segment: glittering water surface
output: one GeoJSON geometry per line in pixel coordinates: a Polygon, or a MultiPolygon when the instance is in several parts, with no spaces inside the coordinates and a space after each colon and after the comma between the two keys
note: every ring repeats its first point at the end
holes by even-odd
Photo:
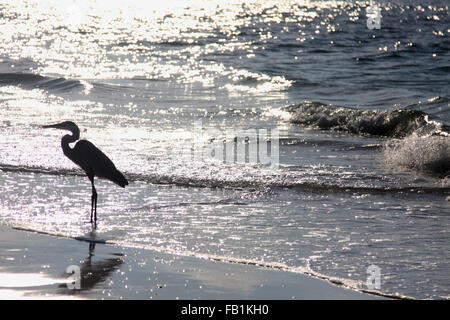
{"type": "Polygon", "coordinates": [[[365,288],[368,267],[373,264],[381,267],[381,292],[423,298],[449,298],[450,242],[450,197],[449,87],[450,11],[446,1],[204,1],[124,2],[118,1],[13,1],[0,4],[0,223],[10,225],[25,224],[37,229],[75,236],[89,232],[90,182],[62,153],[59,140],[65,132],[54,129],[41,129],[41,125],[70,120],[80,125],[82,138],[88,139],[104,151],[131,182],[125,190],[106,180],[96,180],[98,195],[99,235],[115,241],[186,254],[219,256],[232,260],[259,260],[295,269],[306,269],[365,288]],[[376,4],[381,10],[381,29],[368,29],[366,8],[376,4]],[[270,165],[262,160],[262,150],[278,156],[270,165]]]}

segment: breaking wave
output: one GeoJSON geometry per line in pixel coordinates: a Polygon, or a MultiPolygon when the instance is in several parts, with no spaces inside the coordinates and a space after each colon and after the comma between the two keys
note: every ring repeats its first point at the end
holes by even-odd
{"type": "Polygon", "coordinates": [[[292,105],[285,108],[290,115],[289,121],[296,124],[311,126],[324,130],[331,130],[348,132],[353,134],[370,135],[399,138],[405,137],[415,132],[422,134],[427,134],[444,132],[448,133],[449,129],[446,125],[433,121],[429,121],[429,115],[422,111],[416,110],[400,109],[391,111],[371,110],[362,110],[344,107],[336,107],[316,102],[303,102],[297,105],[292,105]]]}
{"type": "MultiPolygon", "coordinates": [[[[450,127],[444,123],[430,119],[430,115],[424,111],[412,109],[399,109],[390,111],[372,110],[363,110],[341,107],[335,107],[317,102],[303,102],[297,105],[291,105],[285,108],[284,112],[288,114],[287,120],[296,124],[310,126],[324,130],[330,130],[341,131],[361,135],[380,136],[388,139],[382,143],[382,147],[385,165],[395,169],[411,171],[421,174],[443,178],[450,176],[450,127]]],[[[447,101],[443,98],[439,97],[430,100],[425,106],[427,110],[434,108],[437,102],[447,101]]],[[[442,107],[438,107],[438,111],[442,113],[442,107]]],[[[423,107],[420,103],[416,107],[423,107]]]]}

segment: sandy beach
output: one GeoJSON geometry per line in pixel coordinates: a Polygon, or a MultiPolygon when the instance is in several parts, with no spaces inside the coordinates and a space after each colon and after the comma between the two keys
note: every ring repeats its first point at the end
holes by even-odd
{"type": "Polygon", "coordinates": [[[207,300],[226,299],[241,300],[322,299],[377,299],[381,298],[334,285],[326,281],[302,274],[247,265],[214,261],[147,250],[96,243],[95,244],[68,238],[63,238],[19,230],[4,226],[0,226],[0,299],[140,299],[189,300],[194,299],[207,300]],[[78,271],[80,276],[78,283],[75,276],[78,271]],[[70,275],[67,271],[71,271],[74,275],[70,275]]]}

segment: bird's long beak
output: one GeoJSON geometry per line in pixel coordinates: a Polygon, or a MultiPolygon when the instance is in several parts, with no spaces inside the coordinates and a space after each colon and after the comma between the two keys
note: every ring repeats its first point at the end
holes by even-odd
{"type": "Polygon", "coordinates": [[[57,124],[49,125],[43,125],[42,128],[51,128],[62,129],[61,125],[63,124],[61,123],[57,124]]]}

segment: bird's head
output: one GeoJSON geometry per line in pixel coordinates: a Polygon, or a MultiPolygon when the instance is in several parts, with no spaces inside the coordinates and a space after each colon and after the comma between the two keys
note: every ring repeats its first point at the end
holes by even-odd
{"type": "Polygon", "coordinates": [[[45,125],[41,127],[46,128],[54,128],[58,129],[67,130],[71,132],[73,136],[68,135],[64,136],[63,139],[69,137],[71,142],[79,139],[80,133],[80,131],[77,125],[73,122],[69,121],[66,121],[61,123],[50,125],[45,125]]]}
{"type": "Polygon", "coordinates": [[[66,121],[57,124],[49,125],[45,125],[41,127],[44,128],[53,128],[71,131],[71,132],[75,132],[78,131],[79,133],[79,129],[78,127],[74,122],[70,121],[66,121]]]}

